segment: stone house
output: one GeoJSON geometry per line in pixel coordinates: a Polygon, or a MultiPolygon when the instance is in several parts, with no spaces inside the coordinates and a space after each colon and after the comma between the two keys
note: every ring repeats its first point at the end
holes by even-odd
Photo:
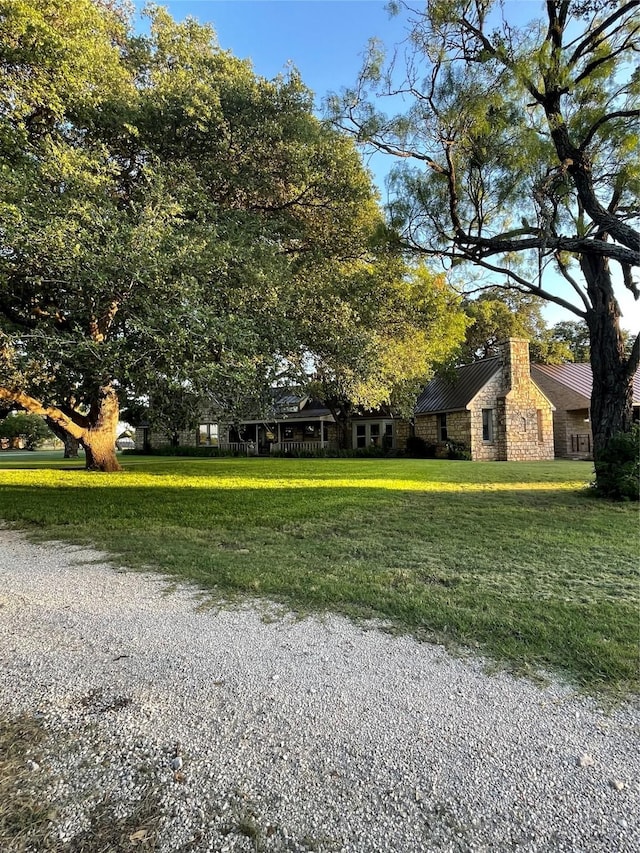
{"type": "MultiPolygon", "coordinates": [[[[214,413],[203,414],[197,429],[178,433],[179,446],[200,446],[217,447],[221,450],[252,455],[265,455],[280,453],[314,452],[320,450],[334,450],[338,447],[336,422],[330,410],[320,402],[304,395],[283,390],[275,394],[271,413],[263,418],[247,419],[236,425],[231,425],[214,413]]],[[[352,415],[347,425],[347,442],[350,449],[361,449],[378,446],[390,449],[405,448],[410,429],[410,423],[393,415],[389,410],[382,409],[375,412],[364,412],[352,415]]],[[[152,431],[149,426],[143,425],[136,429],[136,448],[140,450],[151,448],[157,449],[171,445],[169,437],[161,433],[152,431]]]]}
{"type": "Polygon", "coordinates": [[[444,447],[452,441],[467,448],[473,460],[502,461],[540,461],[554,459],[553,405],[531,376],[528,341],[512,338],[501,345],[499,355],[457,369],[451,378],[435,377],[425,388],[418,400],[415,412],[415,434],[436,447],[444,447]]]}
{"type": "MultiPolygon", "coordinates": [[[[592,390],[592,373],[590,363],[567,363],[556,365],[532,365],[531,372],[536,385],[541,388],[554,405],[554,433],[555,453],[556,457],[579,459],[590,459],[592,455],[592,434],[590,420],[590,402],[592,390]]],[[[634,417],[636,421],[640,420],[640,370],[634,375],[633,393],[634,417]]]]}

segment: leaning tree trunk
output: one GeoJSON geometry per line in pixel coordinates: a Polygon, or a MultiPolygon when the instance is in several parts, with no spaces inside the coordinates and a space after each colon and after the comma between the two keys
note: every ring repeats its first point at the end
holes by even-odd
{"type": "Polygon", "coordinates": [[[78,458],[80,443],[76,438],[68,434],[67,433],[63,439],[64,446],[64,451],[63,458],[68,459],[73,459],[78,458]]]}
{"type": "Polygon", "coordinates": [[[594,460],[596,464],[613,436],[621,432],[627,432],[631,429],[633,412],[633,376],[636,366],[626,357],[620,327],[620,309],[614,295],[607,260],[601,257],[583,255],[580,262],[587,284],[592,307],[587,313],[586,319],[590,336],[590,356],[593,379],[590,416],[593,438],[594,460]]]}
{"type": "Polygon", "coordinates": [[[88,427],[80,440],[85,452],[87,470],[93,470],[105,472],[121,471],[121,467],[117,459],[115,443],[119,416],[119,405],[116,391],[110,386],[105,386],[100,389],[98,398],[92,406],[88,419],[88,427]]]}
{"type": "Polygon", "coordinates": [[[334,418],[336,430],[336,437],[337,447],[340,451],[349,449],[348,432],[348,413],[344,405],[337,403],[330,399],[326,399],[325,404],[334,418]]]}
{"type": "Polygon", "coordinates": [[[80,443],[79,439],[69,433],[64,429],[49,418],[46,418],[47,424],[56,437],[64,443],[64,453],[63,458],[68,459],[73,459],[78,458],[80,443]]]}

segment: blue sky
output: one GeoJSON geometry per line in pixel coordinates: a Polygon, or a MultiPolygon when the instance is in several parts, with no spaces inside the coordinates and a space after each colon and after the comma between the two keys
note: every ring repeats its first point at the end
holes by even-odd
{"type": "MultiPolygon", "coordinates": [[[[258,74],[270,78],[283,71],[289,61],[298,68],[304,81],[316,94],[317,106],[328,90],[337,90],[355,80],[368,39],[374,35],[394,42],[403,35],[401,19],[390,19],[382,0],[169,0],[161,3],[177,21],[191,16],[202,22],[213,23],[221,47],[228,49],[241,58],[250,58],[258,74]]],[[[136,2],[138,9],[145,4],[136,2]]]]}
{"type": "MultiPolygon", "coordinates": [[[[158,4],[165,6],[177,21],[190,16],[213,25],[221,47],[230,50],[238,57],[250,59],[256,72],[263,77],[271,78],[284,71],[289,61],[300,71],[303,82],[315,93],[316,106],[319,111],[326,93],[352,85],[356,79],[368,41],[371,37],[377,37],[389,47],[400,42],[405,34],[405,25],[401,16],[391,18],[386,10],[386,0],[163,0],[158,4]]],[[[622,326],[636,330],[640,327],[640,310],[629,293],[621,286],[618,291],[624,313],[622,326]]],[[[538,0],[507,0],[511,14],[517,6],[518,16],[524,24],[541,14],[543,4],[538,0]]],[[[393,164],[391,158],[378,155],[368,163],[383,195],[384,175],[393,164]]],[[[577,318],[554,305],[549,305],[544,311],[548,323],[577,318]]],[[[134,0],[138,11],[145,5],[143,0],[134,0]]]]}

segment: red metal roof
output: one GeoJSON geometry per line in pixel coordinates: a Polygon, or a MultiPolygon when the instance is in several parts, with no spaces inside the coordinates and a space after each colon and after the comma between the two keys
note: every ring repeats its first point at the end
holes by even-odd
{"type": "MultiPolygon", "coordinates": [[[[536,364],[532,366],[532,373],[535,381],[535,372],[538,371],[585,397],[588,406],[590,401],[592,390],[592,371],[589,363],[566,363],[556,365],[536,364]]],[[[633,399],[634,405],[640,404],[640,368],[634,376],[633,389],[633,399]]]]}

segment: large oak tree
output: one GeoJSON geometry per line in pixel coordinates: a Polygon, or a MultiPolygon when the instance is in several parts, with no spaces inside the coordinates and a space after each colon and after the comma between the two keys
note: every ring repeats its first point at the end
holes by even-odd
{"type": "Polygon", "coordinates": [[[640,336],[625,353],[617,295],[623,287],[640,296],[632,274],[640,260],[640,237],[637,227],[639,178],[637,97],[640,84],[637,62],[640,21],[638,0],[566,0],[542,3],[543,17],[524,26],[512,18],[530,4],[502,3],[491,0],[432,0],[415,8],[402,4],[410,23],[409,37],[388,62],[380,45],[374,43],[357,86],[330,101],[335,121],[363,143],[399,159],[392,185],[391,218],[407,251],[440,260],[446,267],[487,274],[489,281],[533,294],[562,306],[588,325],[593,383],[591,415],[596,463],[614,435],[632,428],[632,378],[640,359],[640,336]],[[389,115],[380,109],[383,95],[391,96],[389,115]],[[390,114],[400,101],[402,113],[390,114]]]}
{"type": "Polygon", "coordinates": [[[0,0],[0,399],[46,417],[57,433],[76,439],[84,447],[88,467],[117,471],[113,442],[122,399],[157,396],[158,388],[175,388],[221,400],[237,396],[237,387],[272,377],[287,353],[312,348],[333,328],[335,307],[350,304],[362,293],[362,281],[387,257],[385,234],[372,185],[352,141],[317,120],[312,111],[312,97],[295,73],[269,82],[255,75],[249,64],[218,48],[213,31],[191,20],[177,25],[163,9],[152,8],[150,36],[137,37],[117,5],[99,0],[0,0]]]}

